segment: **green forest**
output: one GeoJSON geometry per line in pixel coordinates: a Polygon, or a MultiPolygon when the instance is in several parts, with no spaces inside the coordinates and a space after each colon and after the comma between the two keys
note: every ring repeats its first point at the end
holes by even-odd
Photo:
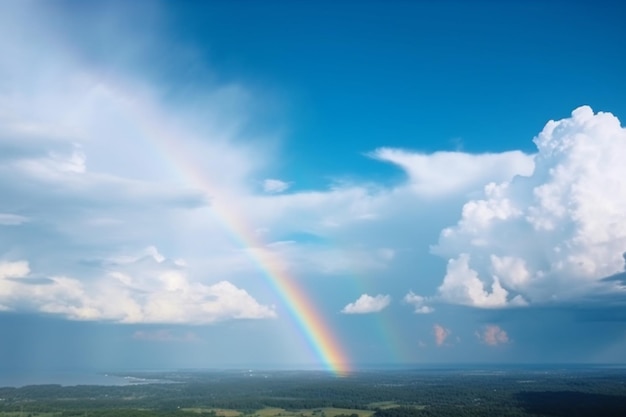
{"type": "Polygon", "coordinates": [[[454,371],[444,370],[378,371],[357,372],[341,377],[322,372],[261,372],[239,371],[136,373],[123,375],[165,382],[115,386],[89,386],[34,385],[17,388],[0,387],[0,417],[126,416],[295,417],[372,417],[503,416],[626,416],[626,369],[577,369],[573,370],[454,371]]]}

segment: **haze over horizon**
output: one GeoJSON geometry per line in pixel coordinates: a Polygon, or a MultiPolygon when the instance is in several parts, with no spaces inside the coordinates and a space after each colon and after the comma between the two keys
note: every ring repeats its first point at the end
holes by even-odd
{"type": "Polygon", "coordinates": [[[63,369],[154,369],[246,367],[251,364],[288,369],[307,367],[341,373],[367,363],[397,366],[461,364],[606,363],[626,364],[626,84],[624,8],[610,2],[314,2],[142,1],[2,1],[0,13],[0,370],[39,372],[63,369]]]}

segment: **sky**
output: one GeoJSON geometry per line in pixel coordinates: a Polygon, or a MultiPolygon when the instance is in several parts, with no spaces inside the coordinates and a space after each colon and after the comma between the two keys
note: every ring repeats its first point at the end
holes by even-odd
{"type": "Polygon", "coordinates": [[[338,373],[373,366],[446,366],[455,364],[626,363],[626,154],[625,9],[615,2],[374,1],[266,2],[226,1],[50,1],[2,1],[0,12],[0,369],[19,373],[74,369],[159,369],[210,368],[323,369],[338,373]]]}

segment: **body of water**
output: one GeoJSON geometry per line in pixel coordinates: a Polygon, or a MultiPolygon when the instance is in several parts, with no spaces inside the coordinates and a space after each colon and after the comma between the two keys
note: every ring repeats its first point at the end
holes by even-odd
{"type": "Polygon", "coordinates": [[[28,385],[56,384],[65,386],[86,385],[100,385],[104,386],[121,385],[130,385],[149,382],[159,382],[152,380],[151,381],[111,374],[94,372],[57,372],[35,373],[20,371],[6,371],[0,370],[0,387],[20,387],[28,385]]]}

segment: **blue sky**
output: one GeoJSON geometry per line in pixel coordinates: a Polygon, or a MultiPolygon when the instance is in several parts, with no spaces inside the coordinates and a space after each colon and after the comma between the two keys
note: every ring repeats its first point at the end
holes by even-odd
{"type": "Polygon", "coordinates": [[[355,367],[365,364],[526,363],[546,362],[625,363],[626,357],[624,255],[626,251],[626,132],[619,121],[626,118],[624,9],[612,3],[568,2],[195,2],[6,2],[0,8],[0,213],[0,367],[21,370],[213,367],[254,366],[275,368],[324,367],[282,298],[254,259],[275,259],[303,291],[355,367]]]}

